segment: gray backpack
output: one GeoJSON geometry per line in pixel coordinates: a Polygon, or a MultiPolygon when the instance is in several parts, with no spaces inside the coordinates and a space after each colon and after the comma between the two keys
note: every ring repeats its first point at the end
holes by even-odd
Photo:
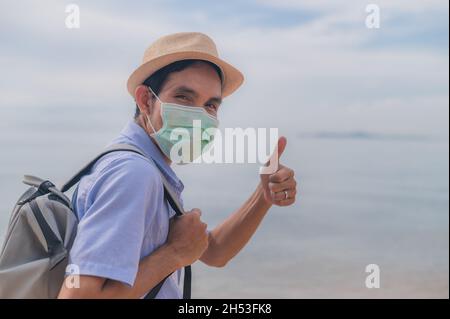
{"type": "MultiPolygon", "coordinates": [[[[79,182],[82,176],[88,174],[98,159],[107,154],[116,151],[130,151],[145,156],[139,149],[127,144],[117,144],[108,148],[92,160],[63,186],[60,190],[50,181],[26,175],[23,182],[31,186],[20,198],[14,208],[10,219],[5,239],[0,255],[0,298],[56,298],[64,281],[68,259],[68,254],[75,238],[78,221],[72,207],[71,201],[64,193],[79,182]]],[[[161,173],[166,199],[177,214],[181,215],[183,210],[167,181],[161,173]]],[[[191,269],[188,265],[185,269],[183,297],[189,299],[191,286],[191,269]]],[[[155,298],[164,283],[165,278],[144,297],[148,299],[155,298]]]]}

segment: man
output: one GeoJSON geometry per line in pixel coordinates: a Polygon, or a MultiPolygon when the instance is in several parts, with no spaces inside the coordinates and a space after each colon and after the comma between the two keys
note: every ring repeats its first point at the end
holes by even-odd
{"type": "MultiPolygon", "coordinates": [[[[182,120],[198,118],[207,121],[209,127],[217,125],[217,113],[222,99],[235,91],[243,83],[243,76],[239,71],[219,58],[213,41],[202,33],[179,33],[160,38],[145,52],[143,64],[128,79],[128,91],[134,97],[137,107],[134,121],[130,121],[113,143],[124,143],[136,146],[155,162],[157,167],[141,156],[132,152],[118,151],[104,156],[96,164],[89,175],[82,178],[73,199],[75,209],[80,219],[76,238],[70,253],[70,262],[79,268],[79,288],[68,288],[64,283],[59,294],[59,298],[141,298],[160,282],[168,276],[156,298],[182,298],[179,282],[180,269],[199,260],[210,266],[223,267],[245,246],[272,205],[285,206],[295,203],[296,183],[293,170],[279,165],[276,173],[261,175],[261,182],[243,205],[216,228],[208,232],[206,224],[201,221],[201,210],[194,209],[179,217],[175,217],[164,197],[161,174],[167,179],[177,196],[181,196],[183,185],[171,168],[171,143],[167,137],[171,127],[178,123],[189,126],[182,120]]],[[[286,147],[286,138],[281,138],[278,143],[278,157],[286,147]]]]}

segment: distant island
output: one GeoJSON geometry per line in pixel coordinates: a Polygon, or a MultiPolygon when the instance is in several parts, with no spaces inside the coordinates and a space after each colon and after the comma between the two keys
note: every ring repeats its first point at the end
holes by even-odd
{"type": "Polygon", "coordinates": [[[373,140],[404,140],[419,141],[417,140],[426,141],[432,139],[427,136],[422,135],[402,134],[390,134],[378,133],[363,131],[350,131],[346,132],[330,131],[320,131],[318,132],[303,132],[298,134],[298,137],[303,138],[309,138],[332,139],[350,139],[373,140]]]}

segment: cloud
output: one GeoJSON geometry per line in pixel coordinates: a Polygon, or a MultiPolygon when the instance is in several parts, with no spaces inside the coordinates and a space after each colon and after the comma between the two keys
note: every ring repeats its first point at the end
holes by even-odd
{"type": "Polygon", "coordinates": [[[133,104],[125,89],[126,78],[139,63],[144,50],[151,41],[164,34],[181,31],[201,31],[209,34],[216,40],[222,56],[242,70],[246,76],[245,85],[236,95],[226,100],[221,121],[225,126],[277,126],[284,129],[317,131],[322,129],[347,130],[366,128],[379,132],[446,134],[448,127],[448,83],[448,30],[447,1],[378,1],[382,11],[382,27],[378,30],[369,30],[364,26],[365,12],[362,2],[308,1],[277,0],[221,2],[217,7],[203,2],[161,1],[125,3],[102,1],[76,1],[81,10],[81,27],[78,31],[64,28],[65,2],[55,1],[38,2],[9,0],[2,3],[8,8],[0,11],[2,27],[5,31],[0,36],[0,67],[9,79],[0,83],[0,106],[31,107],[70,105],[82,108],[121,106],[133,104]]]}

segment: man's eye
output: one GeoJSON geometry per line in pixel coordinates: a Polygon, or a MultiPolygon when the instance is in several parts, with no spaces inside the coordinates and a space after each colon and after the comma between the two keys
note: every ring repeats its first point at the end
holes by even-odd
{"type": "Polygon", "coordinates": [[[184,101],[188,101],[188,98],[186,96],[182,95],[179,95],[175,97],[178,99],[184,101]]]}
{"type": "Polygon", "coordinates": [[[210,109],[211,109],[216,111],[218,107],[216,106],[218,105],[210,104],[205,105],[210,109]]]}

